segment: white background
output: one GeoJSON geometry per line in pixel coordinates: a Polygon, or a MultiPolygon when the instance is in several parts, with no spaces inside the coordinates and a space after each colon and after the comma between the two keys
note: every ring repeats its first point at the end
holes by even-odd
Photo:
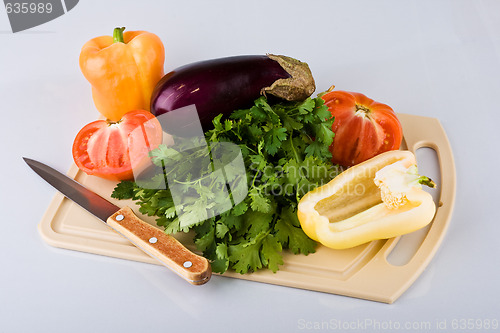
{"type": "Polygon", "coordinates": [[[2,214],[0,230],[0,332],[192,332],[200,330],[206,332],[279,332],[312,331],[315,323],[332,325],[324,329],[340,331],[339,325],[369,331],[362,323],[377,323],[387,330],[396,325],[431,323],[433,331],[444,323],[451,332],[453,319],[500,320],[499,248],[498,200],[500,60],[500,1],[244,1],[120,1],[110,2],[82,0],[73,10],[49,23],[15,34],[11,33],[5,9],[0,7],[0,139],[1,169],[0,202],[2,214]],[[62,171],[68,170],[72,162],[71,145],[78,130],[98,116],[91,98],[90,87],[78,68],[79,49],[90,38],[111,33],[115,26],[126,26],[128,30],[147,30],[160,36],[166,48],[165,72],[194,61],[239,54],[286,54],[307,62],[313,71],[319,93],[334,84],[340,89],[360,92],[392,106],[396,111],[439,118],[449,137],[457,166],[457,194],[455,211],[446,236],[438,252],[424,273],[395,304],[390,305],[333,295],[214,276],[208,284],[197,288],[189,285],[162,267],[53,248],[43,242],[36,227],[55,193],[23,163],[22,156],[39,159],[62,171]]]}

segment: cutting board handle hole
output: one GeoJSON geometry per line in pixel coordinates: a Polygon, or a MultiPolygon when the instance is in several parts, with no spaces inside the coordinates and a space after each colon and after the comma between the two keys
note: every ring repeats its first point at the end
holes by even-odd
{"type": "MultiPolygon", "coordinates": [[[[438,186],[434,189],[423,186],[423,189],[431,194],[437,207],[443,206],[440,201],[441,185],[441,178],[440,165],[437,153],[434,149],[426,146],[417,149],[415,153],[419,170],[419,174],[427,176],[433,180],[436,184],[438,186]]],[[[395,266],[403,266],[409,263],[415,254],[419,249],[429,230],[430,224],[428,226],[409,234],[403,235],[392,250],[387,256],[388,263],[395,266]]]]}

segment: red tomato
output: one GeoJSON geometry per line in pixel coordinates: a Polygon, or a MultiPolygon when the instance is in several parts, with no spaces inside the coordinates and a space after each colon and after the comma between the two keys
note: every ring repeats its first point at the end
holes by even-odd
{"type": "Polygon", "coordinates": [[[121,120],[115,123],[104,120],[98,120],[90,123],[80,130],[75,139],[72,150],[74,161],[81,170],[88,174],[112,180],[128,180],[133,179],[133,169],[142,170],[149,162],[148,154],[150,150],[157,148],[162,141],[162,131],[160,123],[151,112],[142,110],[130,111],[123,116],[121,120]]]}
{"type": "Polygon", "coordinates": [[[331,113],[335,118],[333,124],[332,129],[335,134],[334,141],[330,147],[333,157],[332,159],[333,163],[345,166],[351,166],[360,163],[386,151],[399,149],[402,139],[402,127],[394,111],[387,105],[375,101],[359,93],[340,91],[331,91],[322,96],[331,113]]]}

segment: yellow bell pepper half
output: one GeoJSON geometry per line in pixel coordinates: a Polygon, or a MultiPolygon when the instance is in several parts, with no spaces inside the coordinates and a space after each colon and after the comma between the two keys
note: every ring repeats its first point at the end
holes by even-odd
{"type": "Polygon", "coordinates": [[[119,121],[126,112],[136,110],[150,110],[150,99],[155,86],[164,74],[164,60],[165,56],[164,47],[159,37],[154,34],[143,31],[128,31],[123,33],[124,28],[116,28],[112,36],[103,36],[92,39],[83,45],[80,55],[79,62],[82,73],[92,86],[92,94],[95,106],[101,114],[111,121],[119,121]]]}
{"type": "Polygon", "coordinates": [[[309,237],[330,248],[337,249],[351,248],[373,240],[390,238],[412,232],[425,226],[432,221],[436,209],[432,196],[423,190],[421,183],[434,188],[435,184],[428,177],[417,175],[416,160],[414,154],[408,151],[388,151],[350,168],[343,172],[328,183],[306,194],[300,201],[298,207],[298,217],[302,228],[309,237]]]}

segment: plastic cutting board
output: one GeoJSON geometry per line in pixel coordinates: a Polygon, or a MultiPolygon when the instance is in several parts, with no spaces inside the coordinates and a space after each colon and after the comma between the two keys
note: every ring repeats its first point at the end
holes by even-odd
{"type": "MultiPolygon", "coordinates": [[[[397,114],[403,126],[404,139],[403,147],[413,152],[422,147],[428,147],[436,150],[441,176],[439,202],[435,216],[423,240],[410,260],[404,265],[396,266],[389,263],[387,257],[396,245],[400,237],[384,240],[375,241],[347,250],[334,250],[319,246],[316,252],[307,256],[284,253],[284,264],[277,273],[265,270],[243,275],[227,271],[224,276],[348,296],[388,303],[392,303],[410,287],[428,265],[441,243],[451,219],[455,198],[456,177],[452,151],[445,132],[437,119],[405,114],[397,114]]],[[[97,219],[58,192],[50,204],[39,225],[39,230],[44,240],[52,246],[124,259],[156,264],[155,260],[141,251],[97,219]]],[[[73,165],[67,174],[105,198],[109,198],[116,183],[86,175],[73,165]]],[[[190,234],[179,234],[175,236],[190,249],[195,250],[190,234]]],[[[120,206],[128,205],[137,212],[137,207],[132,201],[109,200],[120,206]]],[[[153,218],[138,214],[142,218],[155,226],[153,218]]]]}

